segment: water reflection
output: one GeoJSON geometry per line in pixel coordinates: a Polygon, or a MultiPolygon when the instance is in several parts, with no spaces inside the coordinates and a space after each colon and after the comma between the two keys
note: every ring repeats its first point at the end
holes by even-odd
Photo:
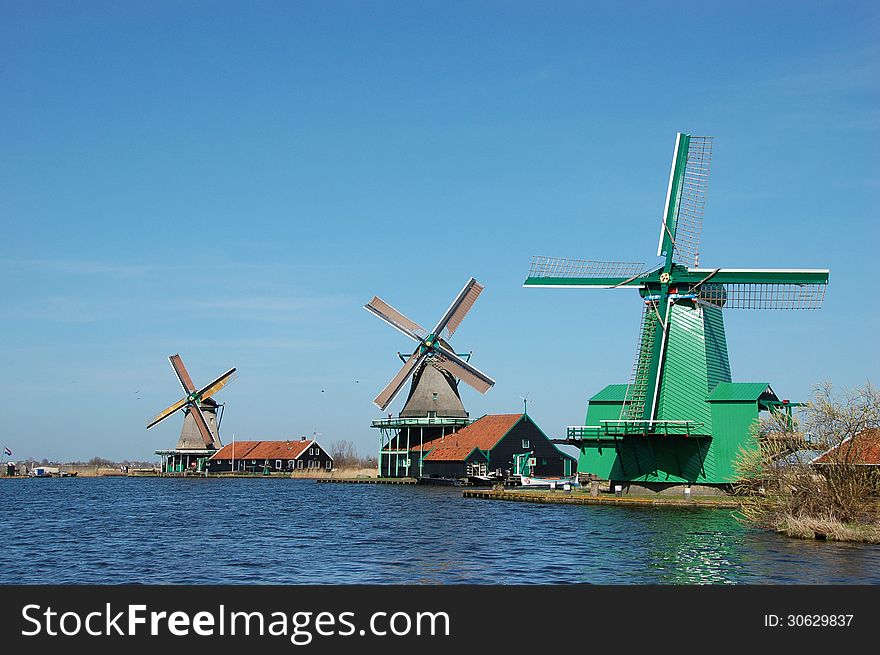
{"type": "Polygon", "coordinates": [[[236,583],[259,584],[334,583],[430,584],[489,583],[721,584],[738,583],[880,583],[880,547],[800,541],[748,529],[738,523],[729,510],[540,505],[463,499],[459,489],[370,485],[322,485],[304,480],[173,480],[116,478],[112,479],[51,479],[0,483],[5,500],[0,506],[0,583],[236,583]],[[201,566],[207,556],[212,566],[201,566]]]}

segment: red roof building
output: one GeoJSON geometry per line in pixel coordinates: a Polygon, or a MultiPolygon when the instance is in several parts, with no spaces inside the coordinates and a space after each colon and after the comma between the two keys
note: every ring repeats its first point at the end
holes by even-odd
{"type": "Polygon", "coordinates": [[[410,449],[416,460],[413,464],[414,470],[421,470],[421,477],[454,479],[493,472],[508,474],[515,472],[515,459],[524,457],[531,462],[529,474],[539,476],[569,476],[575,471],[575,459],[559,450],[527,414],[501,414],[485,416],[449,435],[410,449]]]}
{"type": "Polygon", "coordinates": [[[233,471],[259,473],[328,470],[333,469],[333,457],[316,441],[303,438],[297,441],[246,440],[233,442],[222,447],[207,462],[208,472],[217,473],[233,471]]]}
{"type": "Polygon", "coordinates": [[[862,431],[854,437],[845,439],[838,445],[819,456],[812,463],[816,465],[853,464],[872,466],[880,466],[880,429],[873,428],[862,431]]]}

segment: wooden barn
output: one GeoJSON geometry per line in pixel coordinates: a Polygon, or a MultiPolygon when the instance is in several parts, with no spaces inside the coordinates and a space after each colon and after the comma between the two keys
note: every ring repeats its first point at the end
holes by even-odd
{"type": "Polygon", "coordinates": [[[310,440],[303,437],[297,441],[237,441],[222,447],[207,461],[207,472],[212,473],[235,472],[262,473],[280,473],[328,471],[333,470],[333,457],[315,440],[310,440]]]}
{"type": "Polygon", "coordinates": [[[484,416],[456,432],[412,448],[416,455],[421,454],[422,477],[454,479],[495,472],[506,476],[517,472],[516,460],[530,462],[529,474],[535,476],[570,476],[575,470],[575,458],[558,449],[527,414],[502,414],[484,416]]]}

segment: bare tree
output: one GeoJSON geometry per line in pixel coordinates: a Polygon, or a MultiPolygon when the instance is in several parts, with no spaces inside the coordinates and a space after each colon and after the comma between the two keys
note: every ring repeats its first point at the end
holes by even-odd
{"type": "Polygon", "coordinates": [[[880,426],[880,393],[869,383],[862,387],[838,395],[830,384],[819,385],[802,413],[802,426],[782,412],[773,412],[754,429],[750,446],[742,450],[737,461],[737,469],[742,481],[736,486],[741,498],[741,517],[750,523],[798,536],[874,540],[880,538],[877,466],[865,466],[866,438],[880,426]]]}
{"type": "Polygon", "coordinates": [[[337,440],[332,443],[330,448],[331,454],[334,460],[334,467],[339,469],[346,468],[351,468],[357,466],[359,458],[355,444],[348,440],[337,440]]]}

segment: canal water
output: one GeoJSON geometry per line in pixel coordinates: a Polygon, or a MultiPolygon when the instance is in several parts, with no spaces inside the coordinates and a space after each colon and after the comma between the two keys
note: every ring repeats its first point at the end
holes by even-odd
{"type": "Polygon", "coordinates": [[[0,584],[82,583],[87,584],[461,584],[584,583],[607,584],[880,584],[880,546],[794,540],[741,526],[729,510],[707,509],[546,505],[465,499],[456,488],[391,485],[319,484],[309,480],[265,479],[58,478],[0,482],[0,584]]]}

